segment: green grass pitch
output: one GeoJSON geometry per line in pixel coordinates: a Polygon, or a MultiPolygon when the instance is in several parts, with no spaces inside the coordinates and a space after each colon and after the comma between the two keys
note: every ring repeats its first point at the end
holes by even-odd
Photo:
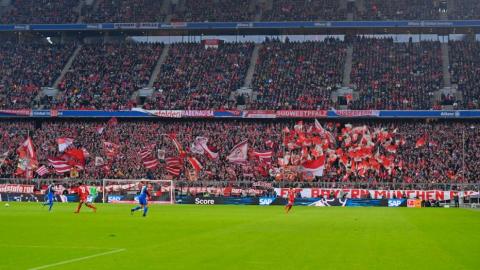
{"type": "Polygon", "coordinates": [[[56,204],[50,213],[39,204],[27,203],[11,203],[9,208],[4,206],[0,205],[0,269],[165,269],[275,269],[480,269],[480,211],[461,209],[353,208],[332,208],[294,207],[291,213],[286,216],[282,207],[266,206],[203,206],[185,205],[151,206],[148,218],[142,218],[140,211],[130,216],[129,205],[98,205],[98,213],[84,207],[79,215],[73,214],[76,204],[56,204]]]}

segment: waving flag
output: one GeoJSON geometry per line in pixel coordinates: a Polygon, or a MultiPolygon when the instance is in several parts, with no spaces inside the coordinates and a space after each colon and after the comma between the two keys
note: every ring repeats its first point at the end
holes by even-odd
{"type": "Polygon", "coordinates": [[[84,151],[81,149],[73,148],[66,150],[64,156],[62,156],[64,160],[66,160],[68,164],[81,170],[83,170],[85,166],[85,158],[84,151]]]}
{"type": "Polygon", "coordinates": [[[183,157],[187,154],[186,153],[183,149],[183,148],[176,137],[176,134],[174,133],[172,133],[167,136],[172,140],[172,142],[176,148],[181,157],[183,157]]]}
{"type": "Polygon", "coordinates": [[[143,163],[146,168],[149,169],[153,169],[157,168],[159,164],[158,160],[152,157],[148,157],[148,158],[143,159],[143,163]]]}
{"type": "Polygon", "coordinates": [[[55,157],[57,158],[49,158],[48,161],[50,166],[52,166],[57,174],[61,174],[69,172],[72,168],[72,166],[65,160],[61,158],[55,157]]]}
{"type": "Polygon", "coordinates": [[[194,157],[188,157],[187,159],[188,161],[197,173],[203,169],[203,167],[199,161],[194,157]]]}
{"type": "Polygon", "coordinates": [[[17,150],[18,158],[19,158],[18,163],[17,169],[15,174],[17,175],[24,176],[30,179],[33,178],[33,171],[38,165],[36,154],[34,147],[33,142],[29,136],[20,146],[17,150]]]}
{"type": "Polygon", "coordinates": [[[204,137],[196,137],[196,138],[193,144],[192,142],[191,152],[194,153],[198,154],[205,155],[211,159],[215,159],[218,157],[218,153],[214,152],[208,145],[208,138],[204,137]]]}
{"type": "Polygon", "coordinates": [[[154,144],[149,146],[148,146],[141,151],[140,152],[139,154],[145,167],[148,169],[154,169],[158,167],[159,163],[157,159],[153,157],[152,152],[155,146],[154,144]]]}
{"type": "Polygon", "coordinates": [[[43,176],[49,173],[49,169],[44,165],[41,166],[41,167],[36,170],[37,175],[42,176],[43,176]]]}
{"type": "Polygon", "coordinates": [[[325,157],[324,155],[319,158],[314,160],[307,161],[302,164],[302,171],[307,172],[309,172],[313,174],[313,176],[323,176],[324,169],[325,163],[325,157]]]}
{"type": "Polygon", "coordinates": [[[231,162],[238,163],[242,163],[246,162],[247,158],[248,147],[248,143],[247,140],[244,140],[233,147],[230,153],[227,157],[227,160],[231,162]]]}
{"type": "Polygon", "coordinates": [[[75,139],[69,138],[61,137],[63,138],[57,138],[57,142],[58,146],[60,152],[64,152],[69,146],[73,144],[74,140],[75,139]]]}

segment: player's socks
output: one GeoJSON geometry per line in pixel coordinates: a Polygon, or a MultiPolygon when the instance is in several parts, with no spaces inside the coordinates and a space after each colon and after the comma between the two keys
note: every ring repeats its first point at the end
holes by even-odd
{"type": "Polygon", "coordinates": [[[144,207],[144,211],[143,216],[145,217],[148,211],[148,207],[144,207]]]}
{"type": "Polygon", "coordinates": [[[131,209],[131,212],[133,212],[141,209],[142,207],[141,206],[137,206],[137,207],[131,209]]]}
{"type": "Polygon", "coordinates": [[[82,206],[82,203],[80,203],[77,208],[76,213],[79,213],[82,206]]]}
{"type": "Polygon", "coordinates": [[[53,206],[53,202],[49,203],[49,211],[51,211],[53,206]]]}

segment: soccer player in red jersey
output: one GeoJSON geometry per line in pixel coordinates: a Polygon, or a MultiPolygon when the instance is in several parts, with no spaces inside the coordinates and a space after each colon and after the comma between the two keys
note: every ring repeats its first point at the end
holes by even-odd
{"type": "Polygon", "coordinates": [[[82,206],[82,204],[84,204],[88,207],[92,209],[93,209],[94,212],[96,212],[96,207],[91,204],[87,201],[89,193],[88,187],[82,183],[80,182],[78,187],[77,189],[77,193],[79,197],[79,204],[75,213],[79,213],[82,206]]]}
{"type": "Polygon", "coordinates": [[[290,211],[293,206],[295,199],[295,190],[292,188],[290,188],[288,192],[288,202],[285,208],[287,214],[290,211]]]}

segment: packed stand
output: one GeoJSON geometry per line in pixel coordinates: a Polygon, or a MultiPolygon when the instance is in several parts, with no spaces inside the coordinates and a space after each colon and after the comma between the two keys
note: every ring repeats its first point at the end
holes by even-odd
{"type": "MultiPolygon", "coordinates": [[[[2,162],[2,176],[13,177],[17,162],[15,150],[28,134],[33,138],[40,166],[49,164],[47,159],[62,156],[56,140],[61,137],[73,138],[73,144],[68,147],[84,148],[88,153],[87,162],[79,177],[84,179],[123,178],[137,179],[141,178],[186,180],[191,178],[187,175],[192,168],[186,158],[195,157],[202,166],[196,179],[214,181],[307,181],[336,183],[340,186],[349,187],[360,185],[377,188],[391,188],[395,183],[407,188],[415,188],[415,183],[427,183],[431,186],[444,183],[474,183],[478,181],[478,155],[480,143],[480,123],[407,121],[383,122],[359,122],[352,125],[344,123],[324,122],[322,134],[311,121],[303,123],[301,130],[294,121],[268,122],[234,121],[182,121],[178,122],[140,121],[120,121],[114,124],[77,120],[73,121],[46,121],[35,131],[31,122],[3,122],[0,128],[2,138],[0,146],[1,155],[8,150],[6,163],[2,162]],[[300,175],[291,178],[286,175],[294,164],[316,158],[316,155],[325,155],[323,175],[310,180],[300,175]],[[234,163],[227,160],[232,148],[245,139],[248,144],[248,159],[241,163],[234,163]],[[205,137],[210,151],[219,154],[216,158],[194,152],[193,142],[199,137],[205,137]],[[141,152],[147,148],[151,150],[150,154],[160,163],[149,170],[142,161],[141,152]],[[180,162],[178,175],[173,175],[167,169],[170,158],[177,158],[180,162]],[[265,153],[270,151],[272,155],[267,162],[258,159],[255,152],[265,153]],[[118,146],[112,155],[106,147],[105,141],[118,146]],[[290,158],[288,166],[280,163],[288,154],[290,158]],[[176,138],[179,148],[174,145],[172,138],[176,138]],[[359,155],[360,148],[367,151],[359,155]]],[[[42,178],[68,177],[70,173],[56,174],[50,166],[51,172],[42,178]]]]}
{"type": "Polygon", "coordinates": [[[474,0],[448,0],[453,2],[453,9],[449,9],[448,12],[448,18],[452,20],[476,20],[480,18],[480,6],[478,1],[474,0]]]}
{"type": "Polygon", "coordinates": [[[162,44],[121,43],[123,44],[101,44],[83,45],[80,52],[76,57],[71,68],[58,87],[60,92],[57,104],[51,104],[56,108],[81,109],[128,109],[136,105],[131,100],[132,94],[136,91],[147,85],[152,72],[159,58],[163,48],[162,44]]]}
{"type": "Polygon", "coordinates": [[[281,42],[277,40],[267,40],[260,51],[253,81],[253,90],[257,92],[257,97],[254,104],[249,104],[250,108],[267,109],[329,109],[333,105],[330,97],[332,92],[341,86],[346,52],[346,46],[344,42],[332,38],[319,42],[281,42]]]}
{"type": "Polygon", "coordinates": [[[364,9],[357,9],[355,16],[355,20],[435,20],[440,19],[440,13],[441,7],[440,1],[430,0],[365,0],[364,9]]]}
{"type": "Polygon", "coordinates": [[[193,22],[218,22],[253,21],[255,18],[255,14],[259,7],[253,9],[250,5],[251,1],[249,0],[186,0],[183,10],[177,9],[172,16],[172,21],[193,22]]]}
{"type": "Polygon", "coordinates": [[[480,42],[460,41],[449,41],[450,53],[449,52],[450,59],[450,71],[452,75],[452,83],[458,85],[458,90],[462,92],[463,96],[463,103],[462,107],[468,109],[476,109],[480,108],[480,92],[479,88],[480,84],[479,78],[480,78],[480,42]]]}
{"type": "Polygon", "coordinates": [[[252,52],[254,47],[253,43],[225,43],[218,45],[218,48],[206,48],[205,44],[193,43],[179,43],[171,45],[168,56],[165,62],[162,66],[154,87],[157,91],[143,107],[147,109],[210,109],[233,108],[235,101],[230,100],[231,93],[239,88],[243,85],[250,62],[252,52]]]}
{"type": "Polygon", "coordinates": [[[37,105],[35,99],[39,92],[41,87],[50,87],[61,73],[63,67],[74,50],[74,44],[62,45],[26,44],[6,42],[0,45],[0,109],[30,109],[37,105]]]}
{"type": "Polygon", "coordinates": [[[76,9],[80,2],[76,0],[31,0],[13,0],[12,3],[11,8],[3,14],[0,20],[1,24],[16,24],[29,23],[33,24],[36,23],[43,24],[76,23],[78,19],[79,15],[76,9]]]}
{"type": "Polygon", "coordinates": [[[320,21],[325,20],[329,21],[336,20],[346,20],[346,10],[340,8],[339,1],[335,0],[277,0],[279,1],[274,1],[271,9],[264,9],[262,16],[262,21],[320,21]]]}
{"type": "MultiPolygon", "coordinates": [[[[95,8],[89,13],[85,14],[83,21],[88,23],[89,22],[103,23],[104,22],[126,23],[133,22],[164,22],[167,14],[163,14],[162,9],[163,1],[159,0],[98,0],[96,10],[95,8]]],[[[171,10],[167,10],[168,13],[171,10]]]]}
{"type": "Polygon", "coordinates": [[[360,93],[360,97],[349,106],[353,109],[389,109],[393,110],[412,109],[431,109],[434,92],[439,90],[443,81],[441,50],[439,42],[424,41],[415,43],[395,43],[392,38],[379,39],[359,38],[354,41],[353,58],[351,77],[351,81],[360,93]]]}

